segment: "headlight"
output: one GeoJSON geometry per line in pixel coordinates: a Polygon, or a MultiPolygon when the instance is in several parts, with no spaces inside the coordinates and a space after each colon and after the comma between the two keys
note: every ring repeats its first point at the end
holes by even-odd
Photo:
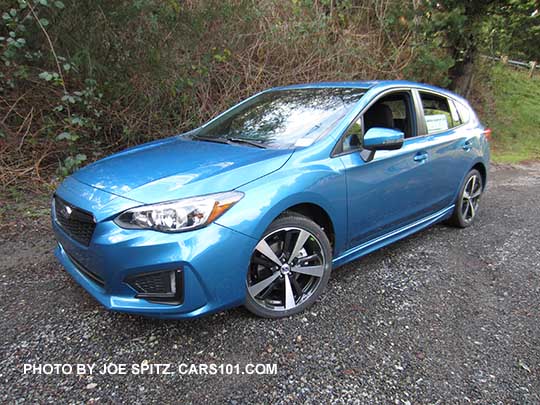
{"type": "Polygon", "coordinates": [[[191,230],[202,227],[212,222],[224,213],[243,197],[243,193],[235,191],[214,194],[168,202],[143,206],[131,209],[119,215],[114,221],[119,227],[130,229],[151,229],[164,232],[179,232],[191,230]]]}

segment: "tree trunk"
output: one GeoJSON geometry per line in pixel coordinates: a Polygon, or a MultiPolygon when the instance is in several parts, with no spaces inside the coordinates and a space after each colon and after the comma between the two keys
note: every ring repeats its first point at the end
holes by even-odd
{"type": "Polygon", "coordinates": [[[472,85],[472,81],[474,69],[474,65],[473,61],[467,61],[469,62],[462,63],[460,67],[460,74],[452,78],[451,86],[452,90],[461,95],[467,97],[470,92],[472,85]]]}
{"type": "MultiPolygon", "coordinates": [[[[474,35],[471,33],[469,36],[468,41],[466,41],[467,47],[462,58],[454,57],[457,61],[455,65],[450,69],[449,74],[451,81],[451,89],[457,93],[465,97],[469,94],[472,84],[472,80],[474,69],[474,60],[475,62],[477,52],[474,35]]],[[[457,48],[455,53],[459,56],[457,48]]]]}

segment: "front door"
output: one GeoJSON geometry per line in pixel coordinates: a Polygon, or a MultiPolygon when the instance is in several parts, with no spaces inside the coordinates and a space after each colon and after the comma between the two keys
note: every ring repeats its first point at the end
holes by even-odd
{"type": "Polygon", "coordinates": [[[425,137],[417,135],[416,117],[412,95],[408,90],[386,94],[375,102],[357,121],[350,126],[349,131],[354,132],[362,128],[362,133],[373,127],[386,127],[402,130],[407,136],[401,149],[392,151],[377,151],[372,161],[366,162],[363,157],[360,134],[352,142],[346,131],[343,141],[345,146],[339,158],[342,162],[347,182],[349,247],[354,247],[404,226],[428,215],[430,210],[429,204],[426,198],[426,185],[430,183],[430,158],[427,151],[430,141],[425,137]]]}

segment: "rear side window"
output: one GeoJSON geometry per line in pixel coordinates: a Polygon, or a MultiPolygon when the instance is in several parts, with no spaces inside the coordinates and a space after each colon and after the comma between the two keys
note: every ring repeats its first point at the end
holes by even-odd
{"type": "Polygon", "coordinates": [[[453,113],[450,107],[449,100],[445,97],[440,96],[429,93],[424,93],[420,92],[425,120],[428,134],[440,132],[457,126],[461,124],[460,118],[455,111],[453,113]]]}
{"type": "Polygon", "coordinates": [[[449,100],[449,104],[451,112],[452,119],[455,125],[460,125],[463,123],[457,109],[456,104],[453,100],[449,100]]]}
{"type": "Polygon", "coordinates": [[[456,101],[455,104],[456,108],[457,108],[460,119],[463,124],[468,123],[470,119],[470,111],[468,107],[456,101]]]}

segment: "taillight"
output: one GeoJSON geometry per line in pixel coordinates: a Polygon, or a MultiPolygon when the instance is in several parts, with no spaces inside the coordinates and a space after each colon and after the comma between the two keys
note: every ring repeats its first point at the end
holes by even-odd
{"type": "Polygon", "coordinates": [[[483,133],[488,141],[491,141],[492,135],[492,130],[489,128],[485,128],[483,132],[483,133]]]}

